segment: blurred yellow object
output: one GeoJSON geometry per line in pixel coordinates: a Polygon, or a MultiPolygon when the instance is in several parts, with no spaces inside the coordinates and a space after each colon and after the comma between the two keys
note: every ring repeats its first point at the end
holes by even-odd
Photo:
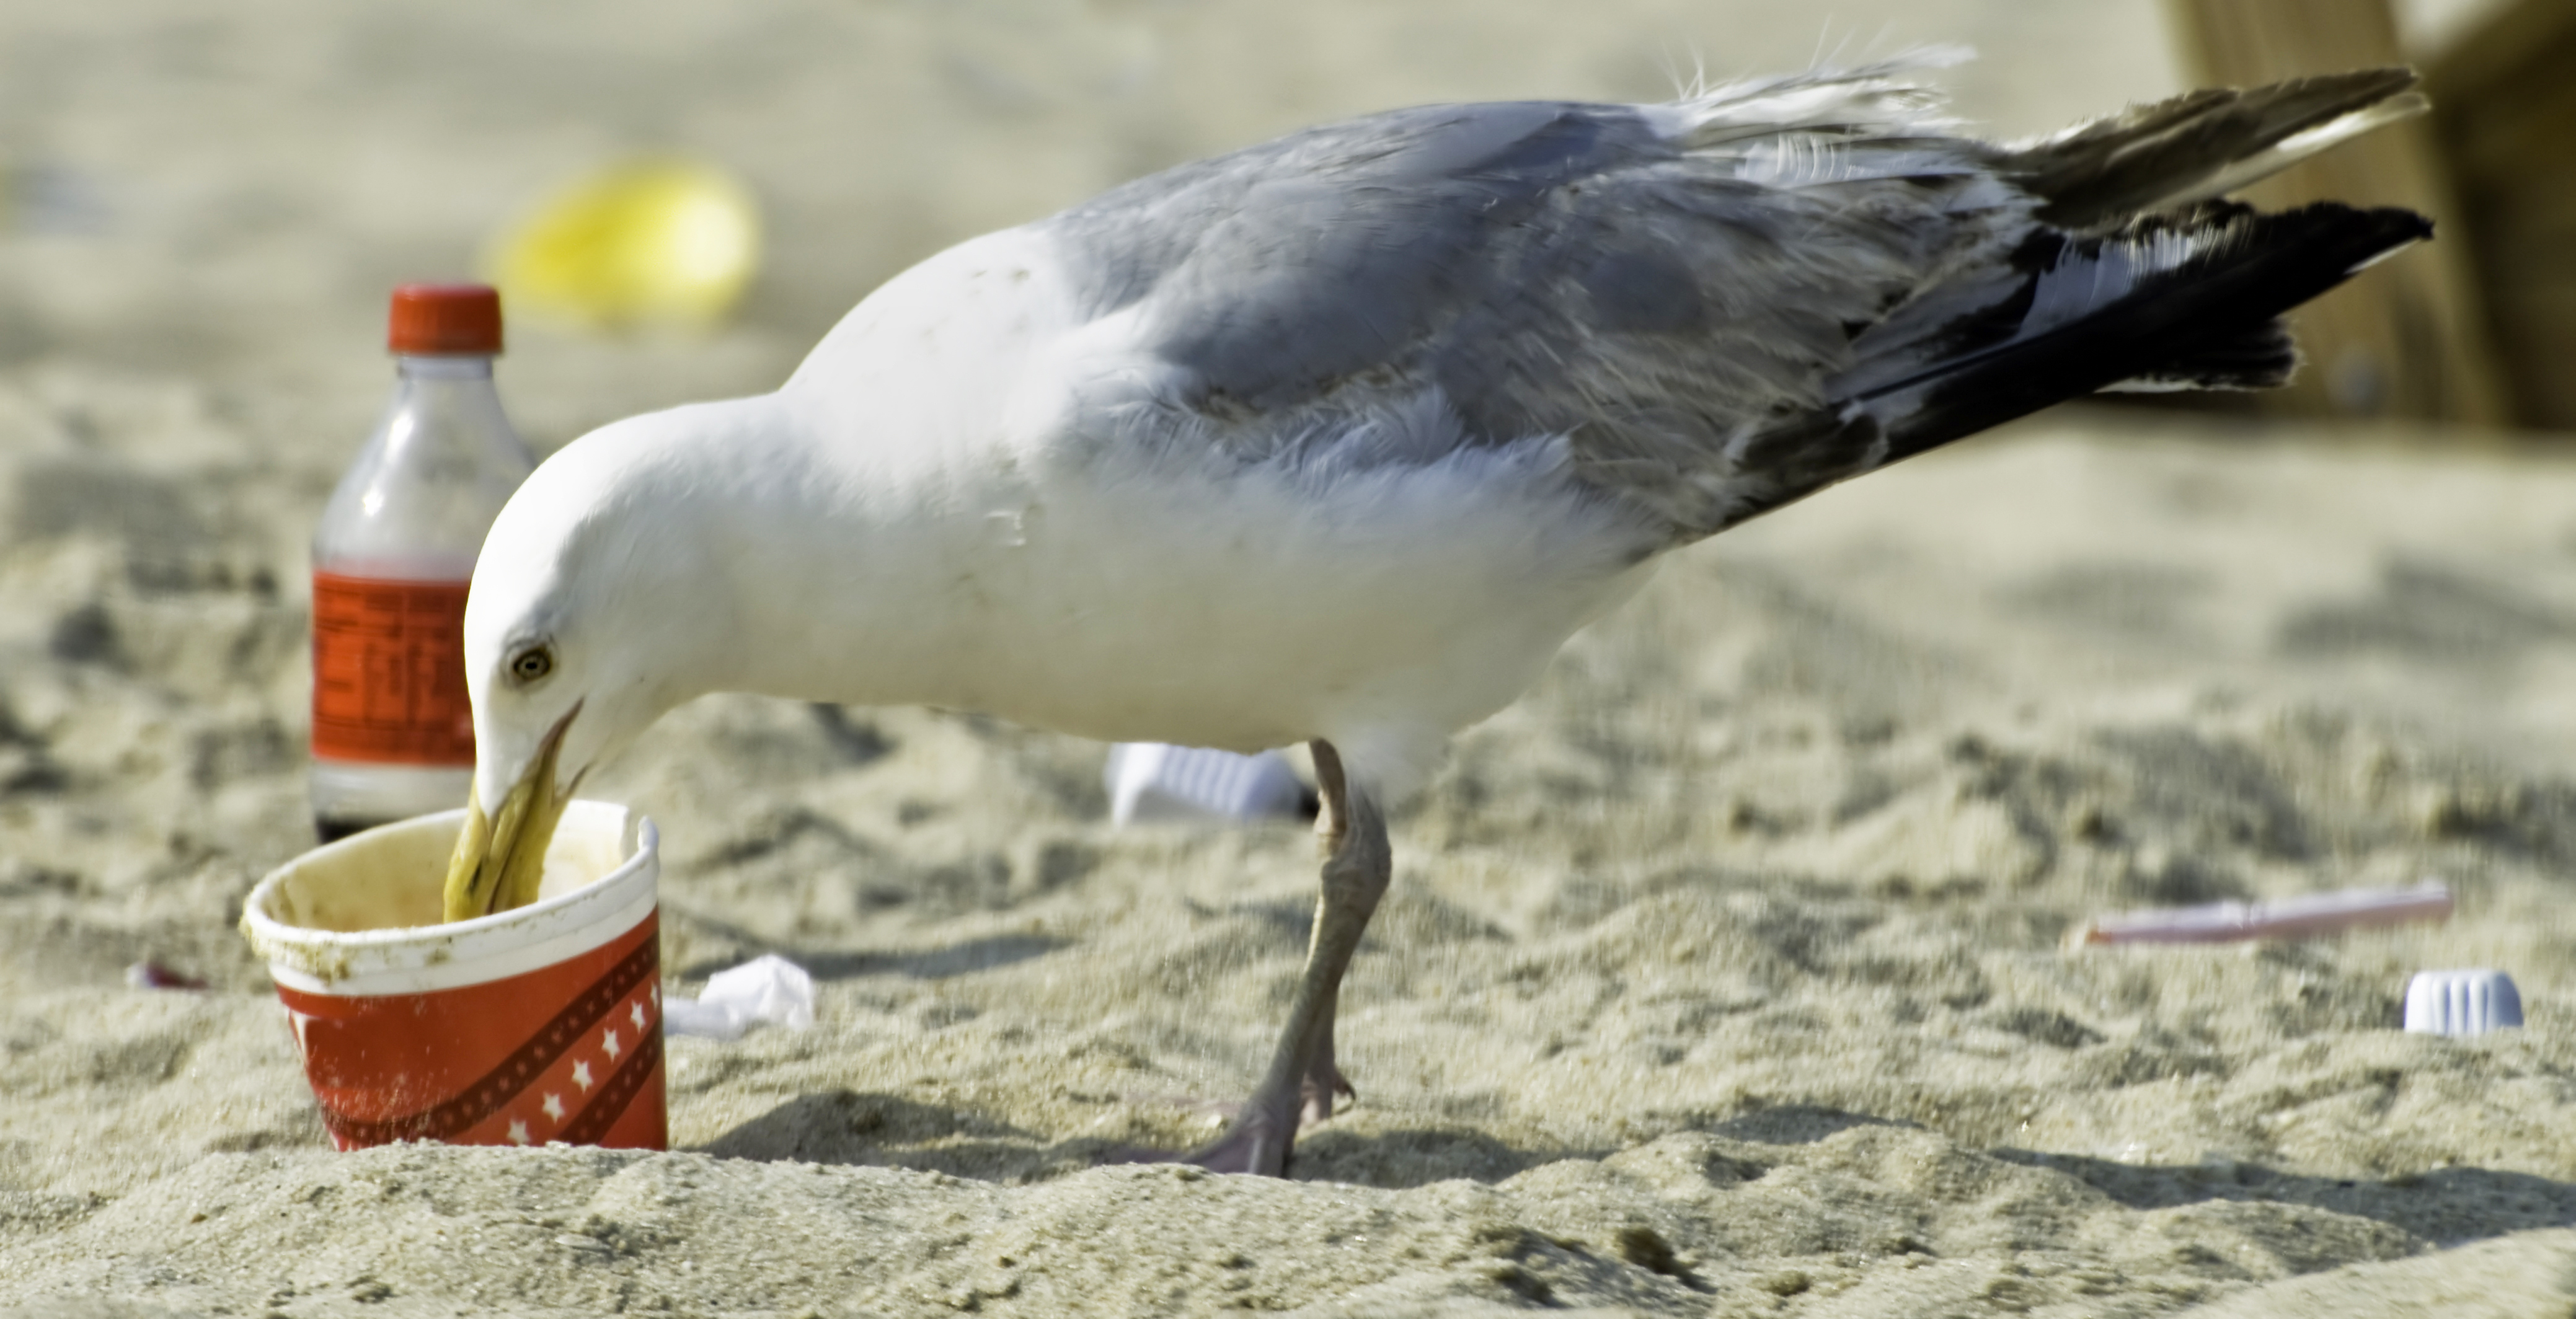
{"type": "Polygon", "coordinates": [[[501,290],[510,315],[598,330],[711,327],[726,317],[757,271],[761,231],[757,207],[749,191],[729,173],[703,162],[667,157],[622,162],[576,181],[542,201],[495,236],[484,254],[485,278],[501,290]]]}

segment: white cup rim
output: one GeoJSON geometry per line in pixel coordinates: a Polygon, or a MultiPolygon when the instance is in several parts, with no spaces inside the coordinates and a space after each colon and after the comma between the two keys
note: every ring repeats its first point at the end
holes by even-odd
{"type": "Polygon", "coordinates": [[[388,824],[308,851],[265,876],[245,901],[240,929],[278,984],[307,992],[346,996],[423,992],[500,979],[574,956],[623,935],[655,908],[658,874],[658,831],[652,821],[615,803],[580,799],[567,804],[560,829],[618,833],[621,862],[590,883],[510,911],[459,922],[345,932],[289,924],[272,914],[284,888],[310,866],[344,859],[352,851],[386,844],[390,831],[433,831],[453,839],[466,817],[462,808],[388,824]]]}

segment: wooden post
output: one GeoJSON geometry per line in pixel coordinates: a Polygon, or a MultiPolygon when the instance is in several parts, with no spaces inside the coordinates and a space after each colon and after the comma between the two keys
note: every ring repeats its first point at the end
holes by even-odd
{"type": "MultiPolygon", "coordinates": [[[[2401,418],[2503,425],[2511,421],[2467,251],[2467,238],[2430,126],[2421,118],[2381,128],[2245,190],[2247,199],[2270,210],[2320,200],[2409,207],[2435,219],[2437,240],[2409,251],[2305,307],[2291,317],[2307,363],[2296,382],[2266,403],[2275,410],[2309,416],[2401,418]]],[[[2387,0],[2166,0],[2189,74],[2204,85],[2249,86],[2306,75],[2405,63],[2387,0]]]]}
{"type": "Polygon", "coordinates": [[[2436,103],[2434,122],[2467,219],[2478,234],[2474,254],[2519,419],[2525,424],[2576,432],[2576,0],[2515,0],[2443,51],[2426,71],[2426,86],[2436,103]]]}

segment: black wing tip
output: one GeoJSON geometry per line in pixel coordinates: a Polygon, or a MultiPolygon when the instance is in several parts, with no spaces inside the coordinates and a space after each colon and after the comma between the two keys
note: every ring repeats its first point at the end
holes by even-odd
{"type": "Polygon", "coordinates": [[[2342,283],[2356,271],[2431,236],[2432,222],[2409,209],[2323,202],[2268,214],[2232,202],[2212,205],[2211,221],[2239,229],[2241,237],[2176,266],[2093,314],[1963,369],[1926,391],[1916,410],[1891,425],[1891,459],[1916,453],[2052,403],[2131,380],[2228,389],[2262,388],[2284,383],[2296,362],[2294,345],[2271,329],[2275,318],[2342,283]]]}
{"type": "Polygon", "coordinates": [[[2104,393],[2249,392],[2285,386],[2293,378],[2302,360],[2288,325],[2276,316],[2232,327],[2213,328],[2183,351],[2102,388],[2104,393]]]}
{"type": "Polygon", "coordinates": [[[2352,255],[2352,263],[2344,267],[2347,276],[2413,244],[2433,240],[2436,226],[2430,217],[2403,207],[2359,207],[2337,202],[2316,202],[2283,212],[2256,215],[2255,222],[2270,231],[2266,241],[2319,242],[2352,255]]]}

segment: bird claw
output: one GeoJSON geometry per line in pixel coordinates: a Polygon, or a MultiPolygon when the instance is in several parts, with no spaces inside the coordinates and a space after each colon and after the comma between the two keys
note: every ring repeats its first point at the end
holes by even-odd
{"type": "Polygon", "coordinates": [[[1173,1163],[1194,1165],[1212,1172],[1245,1174],[1283,1177],[1293,1145],[1293,1130],[1282,1134],[1283,1116],[1247,1103],[1234,1123],[1214,1141],[1189,1153],[1126,1147],[1101,1156],[1099,1164],[1112,1165],[1173,1163]]]}
{"type": "Polygon", "coordinates": [[[1237,1105],[1197,1102],[1159,1096],[1162,1102],[1233,1117],[1228,1129],[1213,1142],[1187,1153],[1133,1148],[1116,1150],[1099,1160],[1103,1164],[1186,1163],[1214,1172],[1283,1176],[1297,1135],[1333,1117],[1335,1096],[1356,1100],[1355,1088],[1333,1063],[1327,1062],[1310,1072],[1302,1085],[1293,1125],[1287,1120],[1292,1108],[1255,1097],[1237,1105]]]}
{"type": "Polygon", "coordinates": [[[1293,1145],[1294,1133],[1278,1130],[1286,1124],[1266,1112],[1253,1109],[1212,1143],[1184,1156],[1179,1160],[1216,1172],[1283,1177],[1293,1145]]]}
{"type": "Polygon", "coordinates": [[[1334,1114],[1336,1097],[1357,1100],[1356,1089],[1333,1063],[1326,1061],[1321,1067],[1309,1072],[1301,1087],[1300,1129],[1309,1128],[1329,1120],[1334,1114]]]}

